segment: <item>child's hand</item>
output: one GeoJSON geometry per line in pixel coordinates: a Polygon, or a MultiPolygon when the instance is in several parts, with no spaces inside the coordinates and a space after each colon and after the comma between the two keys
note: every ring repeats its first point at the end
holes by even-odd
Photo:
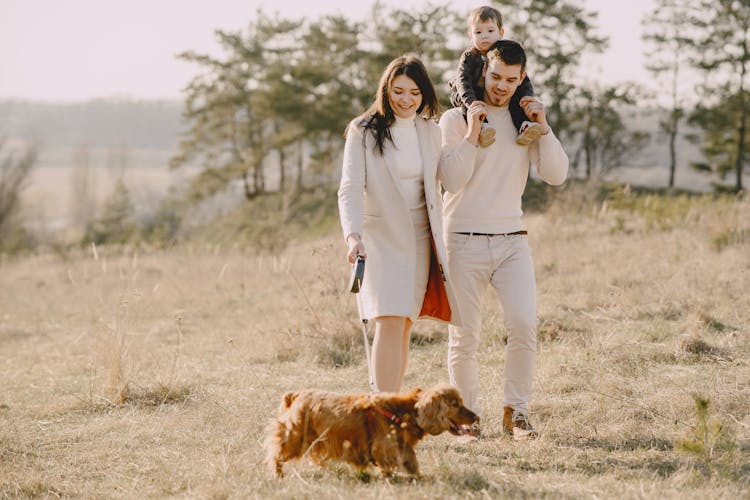
{"type": "Polygon", "coordinates": [[[529,96],[525,96],[520,99],[519,104],[529,119],[540,124],[545,128],[542,134],[546,134],[549,130],[549,126],[547,122],[543,103],[535,97],[529,96]]]}
{"type": "Polygon", "coordinates": [[[467,122],[471,123],[473,121],[481,125],[486,117],[487,115],[486,108],[486,104],[482,101],[474,101],[467,110],[467,122]]]}
{"type": "Polygon", "coordinates": [[[472,144],[477,145],[479,140],[479,132],[480,134],[482,124],[487,116],[486,105],[483,101],[474,101],[467,109],[467,117],[468,129],[465,138],[472,144]]]}

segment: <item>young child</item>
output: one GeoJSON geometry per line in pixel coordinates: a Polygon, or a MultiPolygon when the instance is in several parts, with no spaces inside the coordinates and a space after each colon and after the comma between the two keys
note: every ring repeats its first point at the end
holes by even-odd
{"type": "MultiPolygon", "coordinates": [[[[452,106],[461,107],[465,118],[466,110],[471,103],[483,97],[483,90],[482,69],[485,63],[484,56],[492,45],[503,37],[502,15],[495,7],[483,6],[472,10],[468,19],[468,32],[472,46],[461,55],[456,78],[450,81],[452,106]]],[[[509,104],[509,109],[514,125],[519,133],[515,143],[525,146],[538,139],[541,134],[542,128],[540,124],[530,121],[519,104],[520,99],[525,96],[534,96],[534,91],[530,80],[526,77],[513,95],[509,104]]],[[[479,139],[481,147],[486,147],[495,142],[495,130],[487,125],[485,120],[479,139]]]]}

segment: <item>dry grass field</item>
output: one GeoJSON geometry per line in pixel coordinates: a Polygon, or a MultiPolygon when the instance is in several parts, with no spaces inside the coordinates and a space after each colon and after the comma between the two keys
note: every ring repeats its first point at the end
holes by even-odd
{"type": "MultiPolygon", "coordinates": [[[[0,498],[35,497],[142,498],[434,498],[749,498],[750,486],[750,201],[730,198],[637,196],[621,190],[603,204],[572,188],[561,195],[545,213],[526,216],[537,272],[540,308],[539,355],[531,411],[542,433],[537,441],[516,443],[502,435],[500,412],[504,351],[502,313],[487,293],[481,360],[485,437],[477,443],[461,443],[449,435],[427,438],[416,448],[423,475],[419,480],[357,473],[345,465],[314,466],[306,462],[290,463],[285,480],[271,478],[263,466],[262,431],[284,391],[309,386],[344,392],[366,392],[366,365],[353,295],[344,292],[348,272],[338,232],[313,242],[295,244],[273,256],[230,247],[187,245],[167,251],[100,248],[72,253],[54,253],[0,260],[0,498]],[[696,401],[708,399],[708,407],[698,411],[696,401]]],[[[417,325],[405,385],[426,387],[447,380],[445,327],[422,321],[417,325]]]]}

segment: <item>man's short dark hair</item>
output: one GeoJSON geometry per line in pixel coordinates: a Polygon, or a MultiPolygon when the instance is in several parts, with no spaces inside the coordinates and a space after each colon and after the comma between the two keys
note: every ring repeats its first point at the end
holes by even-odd
{"type": "Polygon", "coordinates": [[[494,43],[487,52],[486,55],[488,63],[496,59],[501,61],[507,65],[521,65],[521,72],[525,71],[526,63],[526,54],[522,45],[518,42],[511,40],[503,39],[494,43]]]}

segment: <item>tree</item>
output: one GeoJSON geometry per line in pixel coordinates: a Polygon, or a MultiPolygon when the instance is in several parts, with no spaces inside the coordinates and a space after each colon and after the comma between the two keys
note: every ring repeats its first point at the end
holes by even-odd
{"type": "Polygon", "coordinates": [[[245,196],[249,199],[266,191],[264,164],[270,151],[279,148],[274,141],[273,104],[268,102],[270,73],[276,65],[287,63],[279,59],[283,54],[284,43],[294,40],[298,22],[271,19],[259,11],[256,20],[249,25],[247,33],[217,31],[216,35],[227,56],[222,59],[192,52],[184,52],[179,57],[202,66],[207,70],[193,79],[187,87],[185,117],[191,125],[181,141],[179,154],[171,159],[170,166],[176,168],[195,160],[203,162],[203,170],[191,185],[191,197],[196,200],[210,196],[223,189],[236,180],[241,180],[245,196]]]}
{"type": "Polygon", "coordinates": [[[436,87],[444,87],[447,91],[447,81],[454,76],[460,54],[463,47],[458,41],[466,39],[465,16],[449,9],[448,5],[442,6],[427,5],[422,11],[396,9],[392,10],[385,10],[382,3],[377,2],[372,6],[370,29],[364,36],[365,43],[372,47],[367,62],[367,72],[369,76],[370,84],[373,88],[386,65],[395,58],[406,53],[416,53],[429,70],[431,78],[436,87]],[[451,40],[456,41],[455,46],[450,45],[451,40]]]}
{"type": "Polygon", "coordinates": [[[106,155],[106,165],[114,178],[120,178],[124,177],[125,173],[129,166],[131,158],[131,149],[129,145],[122,141],[108,147],[106,155]]]}
{"type": "Polygon", "coordinates": [[[327,16],[308,24],[301,37],[301,45],[305,48],[302,56],[291,69],[293,87],[292,94],[300,99],[286,102],[290,105],[283,109],[291,124],[296,124],[298,131],[298,157],[297,192],[303,188],[304,150],[306,145],[310,152],[310,170],[315,174],[330,174],[333,170],[334,160],[343,146],[343,132],[348,122],[365,108],[372,95],[371,83],[365,69],[367,54],[360,46],[360,34],[363,27],[358,23],[352,23],[342,16],[327,16]]]}
{"type": "Polygon", "coordinates": [[[91,148],[86,142],[78,145],[73,155],[72,161],[73,163],[70,175],[71,186],[70,207],[70,225],[78,230],[84,230],[90,222],[95,210],[95,201],[93,197],[92,180],[90,165],[91,161],[91,148]]]}
{"type": "Polygon", "coordinates": [[[673,188],[677,161],[677,154],[675,145],[679,132],[680,124],[685,114],[680,86],[685,68],[689,64],[687,51],[691,41],[686,28],[689,21],[689,12],[683,0],[657,0],[656,6],[643,20],[644,31],[642,37],[649,46],[647,69],[660,80],[665,82],[669,93],[670,105],[665,118],[661,119],[659,123],[661,131],[667,135],[670,158],[668,187],[673,188]]]}
{"type": "Polygon", "coordinates": [[[418,52],[441,82],[448,70],[454,68],[458,52],[445,47],[446,31],[455,30],[457,16],[445,7],[429,7],[423,12],[387,11],[377,3],[369,24],[352,23],[342,16],[326,16],[311,22],[269,18],[259,11],[245,32],[216,32],[225,54],[221,57],[185,52],[179,56],[202,67],[204,71],[192,80],[187,88],[185,116],[190,125],[180,144],[180,151],[170,162],[173,169],[198,160],[204,168],[192,184],[191,196],[195,201],[210,196],[241,179],[247,199],[274,188],[266,183],[269,160],[278,159],[279,189],[288,189],[290,176],[289,164],[297,157],[296,192],[302,191],[304,170],[328,180],[343,145],[343,132],[350,119],[364,111],[372,99],[378,79],[388,61],[406,52],[418,52]]]}
{"type": "MultiPolygon", "coordinates": [[[[701,141],[701,148],[706,158],[707,162],[696,162],[691,165],[700,171],[717,174],[723,181],[729,173],[736,169],[737,164],[747,166],[750,159],[748,153],[743,149],[738,148],[738,142],[746,143],[750,138],[750,131],[744,129],[744,136],[738,141],[737,132],[742,129],[740,125],[742,118],[742,106],[750,97],[749,93],[745,90],[745,95],[741,96],[737,94],[730,95],[715,105],[711,106],[699,105],[689,117],[689,123],[703,129],[702,137],[691,136],[691,140],[701,141]],[[744,156],[739,159],[740,150],[744,156]]],[[[739,190],[743,187],[739,178],[734,189],[739,190]]]]}
{"type": "Polygon", "coordinates": [[[125,243],[129,241],[136,231],[136,226],[134,220],[134,210],[129,189],[122,179],[118,179],[115,184],[111,193],[104,202],[100,216],[88,225],[84,241],[98,244],[113,243],[125,243]]]}
{"type": "MultiPolygon", "coordinates": [[[[693,41],[696,52],[692,62],[695,67],[705,72],[708,82],[703,88],[703,100],[697,114],[706,113],[711,106],[716,106],[715,111],[731,112],[724,106],[730,101],[737,106],[736,111],[721,119],[709,112],[711,118],[735,128],[730,139],[725,133],[718,134],[720,142],[716,144],[704,143],[704,153],[709,157],[715,154],[715,149],[726,150],[730,148],[735,150],[730,156],[736,176],[735,188],[738,192],[743,189],[742,176],[747,160],[746,146],[747,134],[748,108],[750,104],[746,90],[746,78],[750,57],[750,2],[746,0],[695,0],[689,25],[696,32],[693,41]]],[[[709,139],[717,135],[710,122],[694,122],[706,131],[706,135],[709,139]]]]}
{"type": "Polygon", "coordinates": [[[20,207],[20,195],[25,187],[36,161],[37,155],[36,147],[32,145],[20,150],[9,147],[7,139],[0,137],[0,241],[12,230],[13,223],[20,207]]]}
{"type": "Polygon", "coordinates": [[[636,103],[638,96],[635,87],[627,85],[617,85],[602,88],[595,86],[579,89],[578,95],[577,112],[574,118],[580,129],[580,143],[573,160],[575,167],[583,156],[585,163],[585,178],[590,178],[594,172],[600,173],[619,165],[623,158],[642,148],[648,139],[648,134],[638,131],[628,131],[622,116],[623,109],[636,103]]]}
{"type": "Polygon", "coordinates": [[[204,168],[193,186],[193,199],[200,199],[214,194],[235,180],[241,179],[247,199],[268,191],[266,167],[274,152],[278,160],[279,190],[284,191],[289,187],[289,165],[292,158],[297,157],[296,190],[302,190],[306,147],[312,151],[313,166],[322,171],[329,169],[336,151],[341,150],[341,136],[346,124],[363,105],[362,89],[367,81],[361,70],[364,53],[359,47],[359,28],[341,16],[327,16],[314,23],[269,18],[260,11],[245,33],[216,32],[227,56],[218,58],[187,52],[179,57],[204,66],[205,72],[193,79],[188,88],[185,115],[191,125],[180,145],[181,152],[170,162],[175,168],[197,159],[202,160],[204,168]]]}
{"type": "Polygon", "coordinates": [[[494,4],[504,7],[510,15],[504,16],[506,35],[515,39],[525,45],[530,63],[530,78],[540,93],[550,99],[547,108],[549,121],[558,136],[573,136],[577,134],[571,127],[572,116],[575,112],[574,103],[570,97],[575,87],[573,81],[578,72],[582,55],[587,52],[595,53],[601,52],[607,47],[608,39],[595,33],[596,13],[585,10],[570,0],[494,0],[494,4]]]}

